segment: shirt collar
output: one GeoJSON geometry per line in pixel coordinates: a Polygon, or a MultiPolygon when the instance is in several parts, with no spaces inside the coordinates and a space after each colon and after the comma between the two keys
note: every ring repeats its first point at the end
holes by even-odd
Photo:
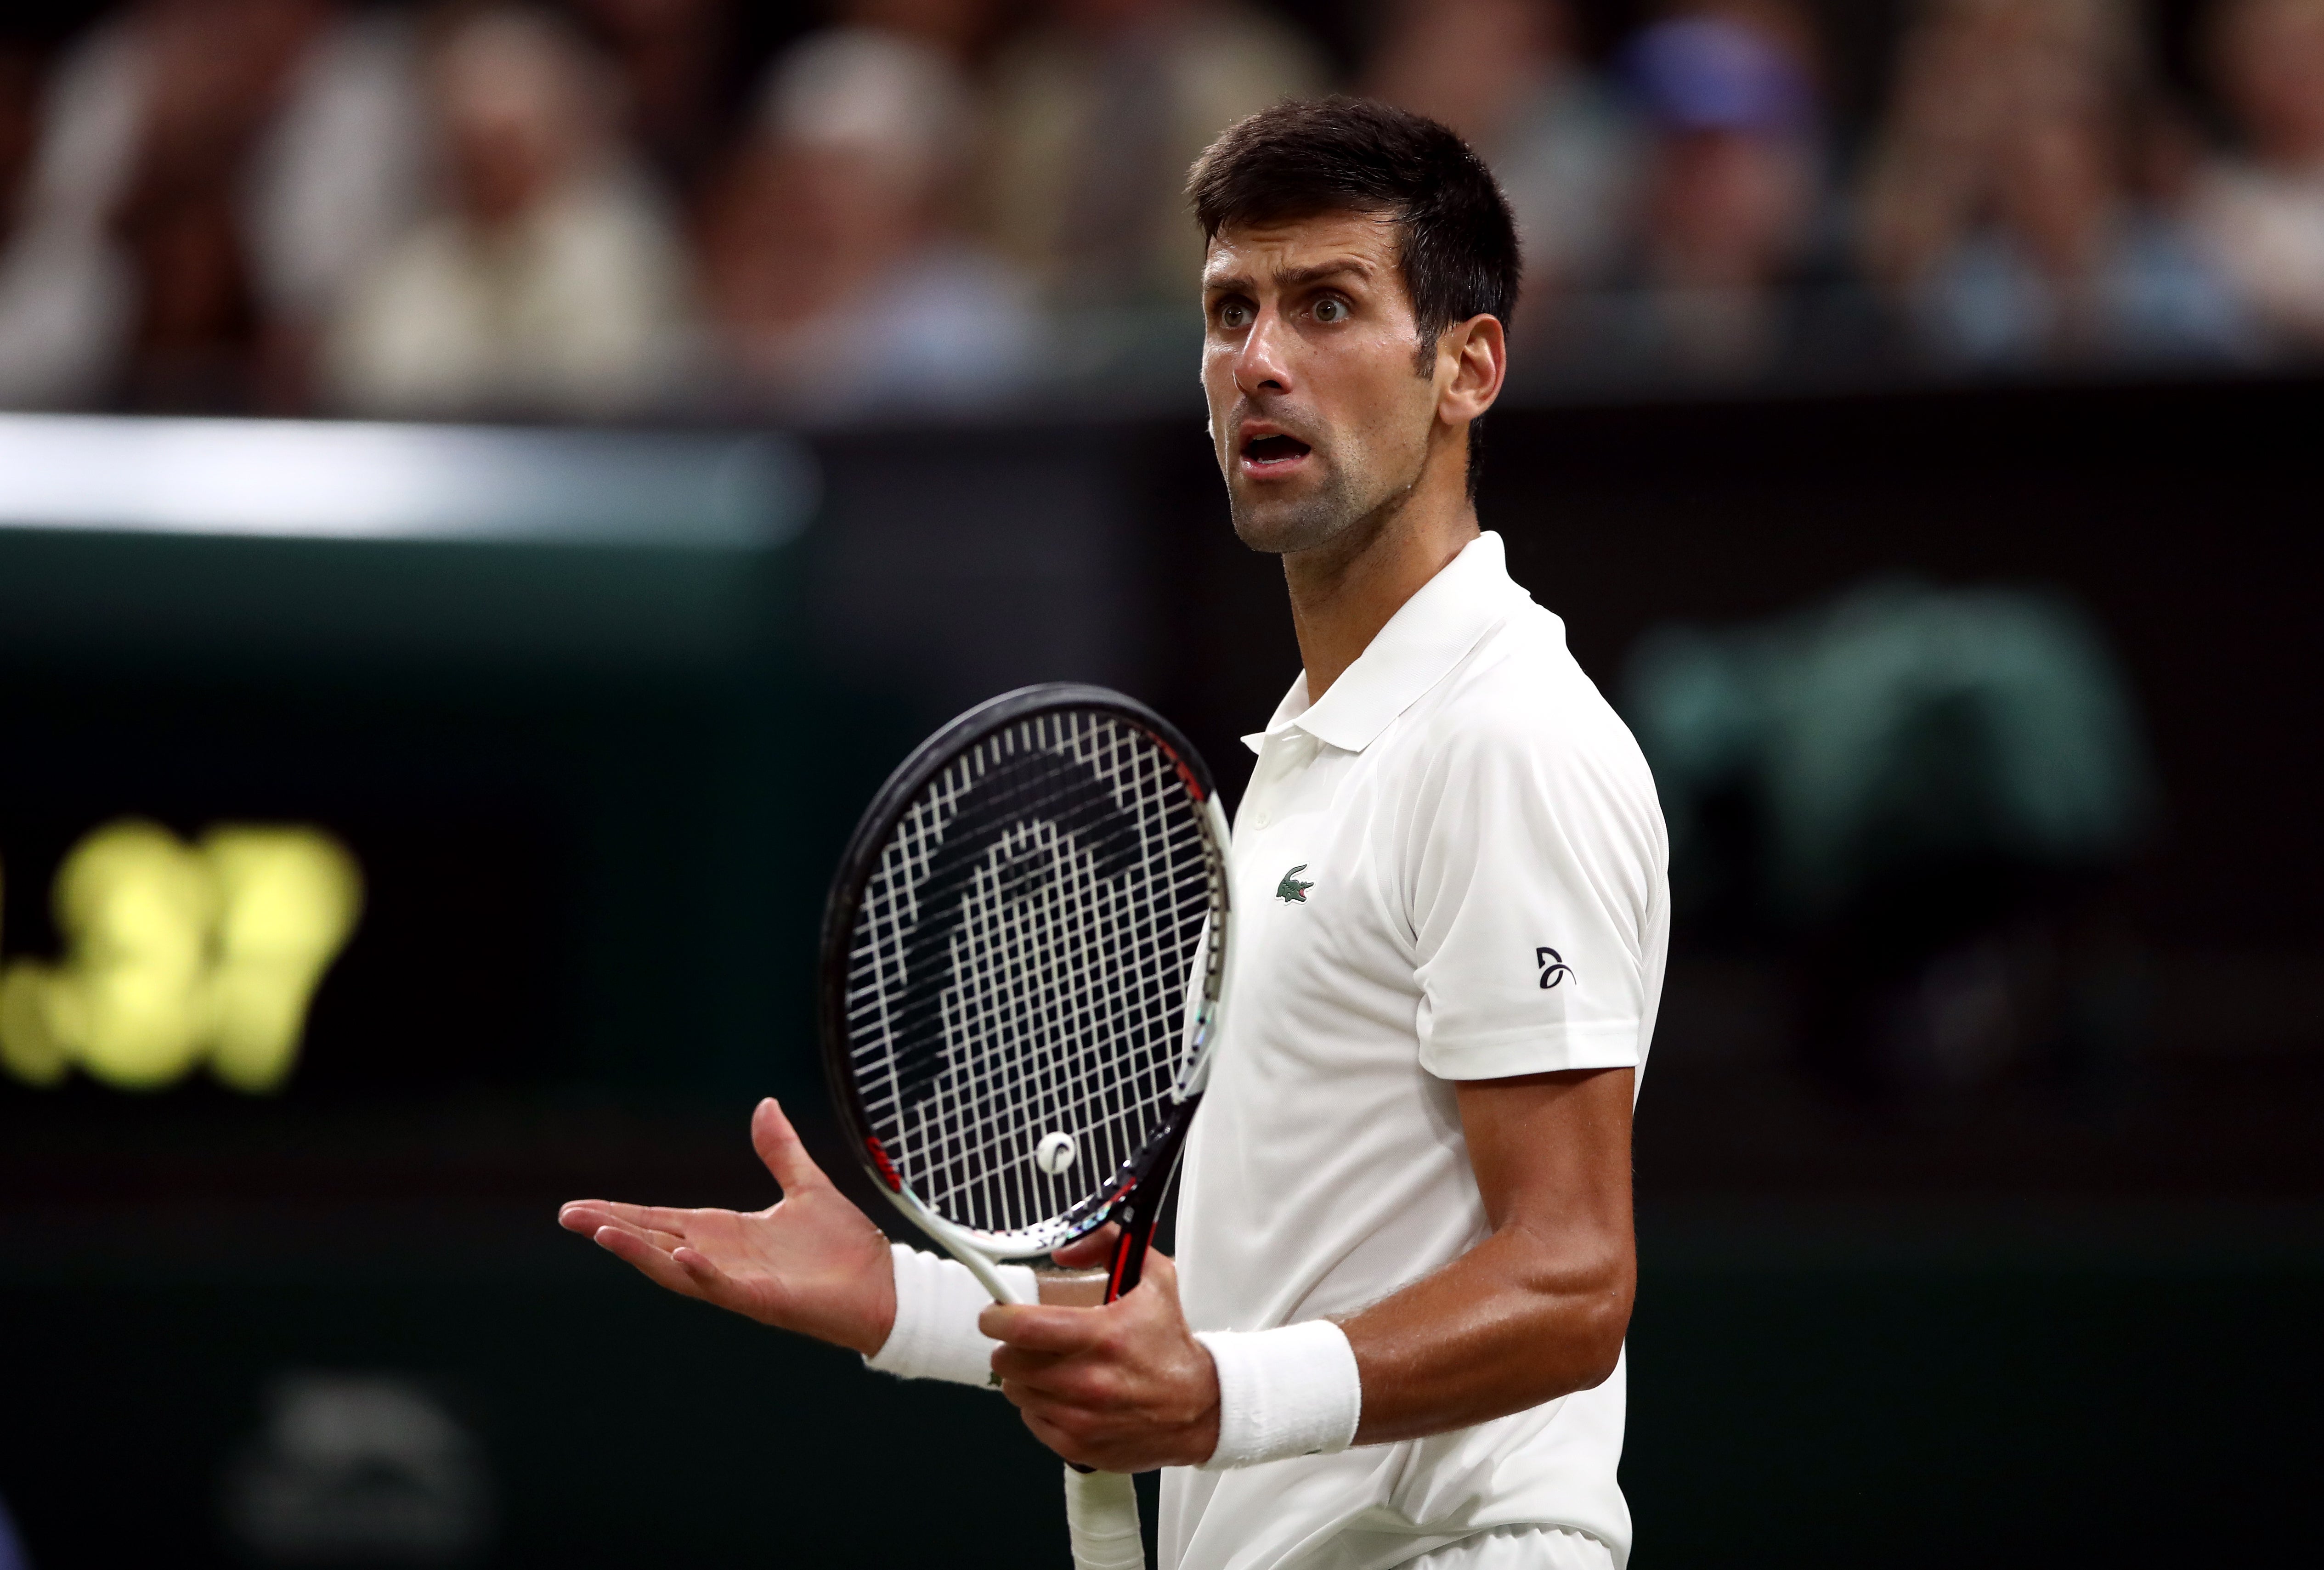
{"type": "Polygon", "coordinates": [[[1505,619],[1515,604],[1530,598],[1507,574],[1503,542],[1496,532],[1483,531],[1405,603],[1318,702],[1310,705],[1305,671],[1296,680],[1264,730],[1240,738],[1256,753],[1268,737],[1295,727],[1342,752],[1362,752],[1398,716],[1463,659],[1485,633],[1505,619]]]}

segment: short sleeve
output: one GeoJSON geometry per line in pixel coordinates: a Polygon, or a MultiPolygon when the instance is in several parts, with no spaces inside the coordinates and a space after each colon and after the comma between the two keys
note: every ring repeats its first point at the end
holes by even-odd
{"type": "Polygon", "coordinates": [[[1666,848],[1650,775],[1628,734],[1612,716],[1596,735],[1503,722],[1446,727],[1444,744],[1431,751],[1404,830],[1406,895],[1417,963],[1419,1063],[1434,1076],[1464,1080],[1574,1069],[1638,1066],[1657,959],[1648,954],[1665,884],[1666,848]]]}

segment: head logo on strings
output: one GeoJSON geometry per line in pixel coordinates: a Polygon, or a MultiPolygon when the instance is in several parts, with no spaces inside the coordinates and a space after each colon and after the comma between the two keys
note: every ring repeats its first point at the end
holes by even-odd
{"type": "Polygon", "coordinates": [[[1091,764],[1064,753],[1030,750],[993,764],[961,793],[915,892],[918,918],[903,949],[907,980],[892,1036],[903,1045],[896,1067],[899,1104],[908,1109],[927,1101],[947,1071],[945,994],[954,984],[960,939],[965,935],[972,963],[1026,963],[1024,956],[1041,951],[1055,964],[1088,963],[1099,956],[1072,954],[1070,906],[1088,887],[1084,873],[1116,883],[1138,865],[1142,845],[1139,827],[1091,764]],[[1003,931],[1018,922],[1036,920],[1049,926],[1036,943],[1032,933],[1003,931]],[[1022,909],[1036,904],[1058,907],[1034,917],[1022,909]]]}

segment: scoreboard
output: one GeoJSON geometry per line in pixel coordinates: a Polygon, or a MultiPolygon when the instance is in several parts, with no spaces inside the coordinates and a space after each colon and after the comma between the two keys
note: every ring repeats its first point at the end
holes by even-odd
{"type": "Polygon", "coordinates": [[[224,1085],[250,1094],[278,1091],[291,1073],[314,989],[351,934],[361,905],[361,873],[353,854],[327,832],[303,827],[217,826],[189,846],[161,824],[128,818],[96,829],[69,851],[56,876],[50,903],[69,948],[60,962],[19,958],[0,971],[0,1067],[31,1086],[52,1085],[77,1068],[119,1089],[161,1088],[204,1067],[224,1085]]]}
{"type": "Polygon", "coordinates": [[[804,1011],[772,948],[811,914],[822,875],[804,845],[770,845],[759,822],[787,811],[777,761],[810,702],[791,628],[799,537],[817,499],[814,460],[789,440],[756,432],[696,434],[18,415],[0,418],[0,1131],[59,1094],[170,1096],[200,1085],[254,1098],[429,1094],[466,1085],[679,1087],[714,1083],[804,1011]]]}

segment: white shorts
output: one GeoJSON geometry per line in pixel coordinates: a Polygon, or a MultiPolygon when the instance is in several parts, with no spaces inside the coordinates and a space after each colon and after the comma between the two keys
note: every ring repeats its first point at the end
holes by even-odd
{"type": "Polygon", "coordinates": [[[1468,1538],[1410,1561],[1405,1570],[1613,1570],[1614,1559],[1606,1545],[1588,1534],[1566,1528],[1535,1527],[1501,1528],[1468,1538]]]}

